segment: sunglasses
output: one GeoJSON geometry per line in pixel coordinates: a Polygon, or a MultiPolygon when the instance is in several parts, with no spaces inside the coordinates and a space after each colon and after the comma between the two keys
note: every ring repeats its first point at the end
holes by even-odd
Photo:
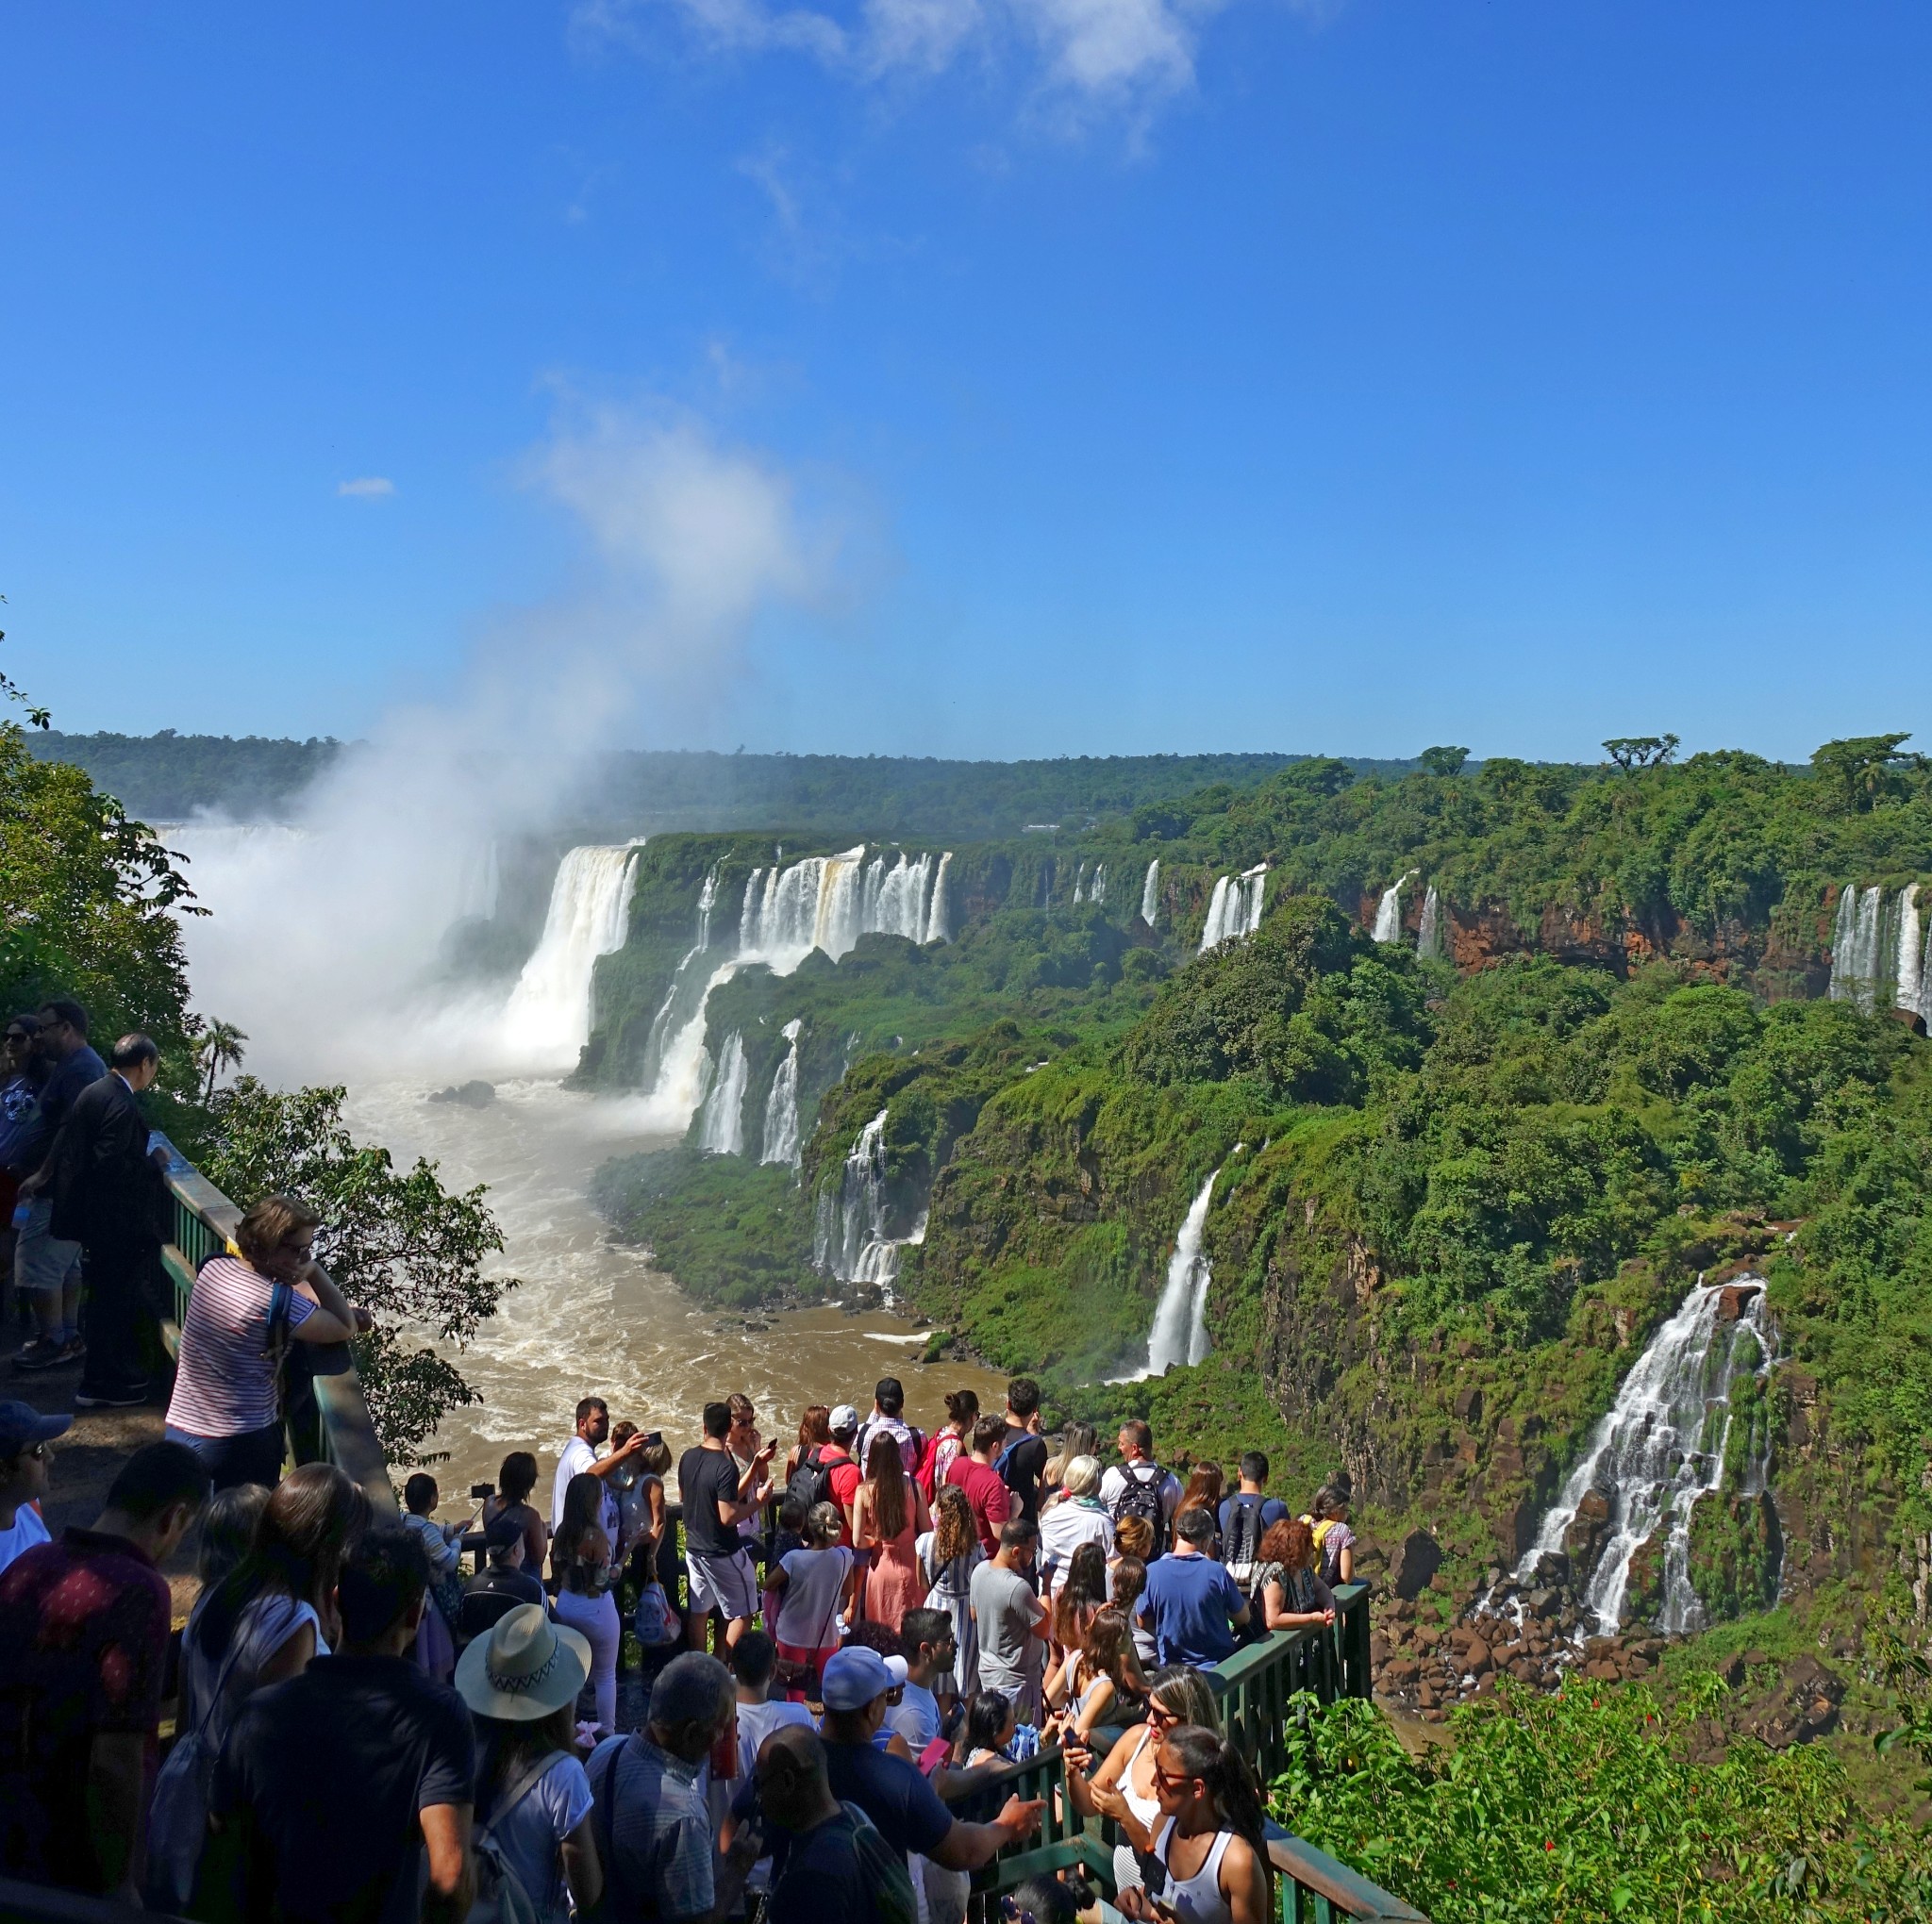
{"type": "Polygon", "coordinates": [[[1161,1769],[1157,1764],[1154,1773],[1155,1781],[1158,1786],[1169,1789],[1179,1789],[1202,1781],[1189,1774],[1174,1774],[1161,1769]]]}

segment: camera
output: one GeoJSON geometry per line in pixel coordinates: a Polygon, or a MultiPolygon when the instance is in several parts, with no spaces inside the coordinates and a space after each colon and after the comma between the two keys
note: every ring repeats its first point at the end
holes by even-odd
{"type": "Polygon", "coordinates": [[[663,1440],[662,1430],[654,1430],[645,1434],[643,1439],[644,1447],[655,1449],[661,1447],[663,1440]]]}
{"type": "Polygon", "coordinates": [[[482,1483],[470,1485],[469,1496],[472,1501],[484,1501],[493,1497],[496,1488],[492,1483],[482,1483]]]}

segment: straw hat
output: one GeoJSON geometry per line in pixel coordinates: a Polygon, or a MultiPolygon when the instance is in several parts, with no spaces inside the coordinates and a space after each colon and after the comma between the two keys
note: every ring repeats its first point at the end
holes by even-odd
{"type": "Polygon", "coordinates": [[[590,1670],[591,1654],[588,1640],[577,1631],[553,1623],[541,1604],[524,1604],[500,1617],[488,1637],[475,1639],[464,1651],[456,1668],[455,1686],[472,1711],[480,1716],[512,1721],[535,1720],[575,1701],[590,1670]]]}

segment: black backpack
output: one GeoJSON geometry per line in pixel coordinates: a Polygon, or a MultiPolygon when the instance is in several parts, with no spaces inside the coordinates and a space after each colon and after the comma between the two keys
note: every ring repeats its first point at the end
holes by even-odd
{"type": "Polygon", "coordinates": [[[817,1503],[833,1501],[832,1472],[835,1466],[821,1462],[821,1446],[812,1446],[800,1459],[788,1482],[786,1495],[802,1502],[808,1511],[817,1503]]]}
{"type": "Polygon", "coordinates": [[[1124,1483],[1113,1504],[1111,1513],[1116,1524],[1130,1517],[1141,1518],[1151,1525],[1154,1535],[1154,1544],[1148,1561],[1161,1556],[1167,1549],[1167,1524],[1160,1497],[1167,1473],[1156,1464],[1124,1464],[1121,1467],[1124,1483]],[[1142,1470],[1147,1472],[1145,1478],[1136,1472],[1142,1470]]]}
{"type": "Polygon", "coordinates": [[[1231,1509],[1224,1547],[1224,1563],[1245,1588],[1247,1576],[1257,1559],[1260,1542],[1265,1533],[1262,1518],[1266,1497],[1236,1495],[1231,1501],[1231,1509]]]}

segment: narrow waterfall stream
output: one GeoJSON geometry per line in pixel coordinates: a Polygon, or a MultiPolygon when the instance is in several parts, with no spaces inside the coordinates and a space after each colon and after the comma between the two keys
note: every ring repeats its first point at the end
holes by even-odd
{"type": "Polygon", "coordinates": [[[1177,1236],[1150,1334],[1146,1364],[1135,1376],[1135,1380],[1163,1375],[1170,1368],[1203,1361],[1209,1350],[1205,1319],[1207,1299],[1211,1281],[1211,1265],[1203,1251],[1206,1220],[1220,1170],[1217,1167],[1192,1200],[1177,1236]]]}

